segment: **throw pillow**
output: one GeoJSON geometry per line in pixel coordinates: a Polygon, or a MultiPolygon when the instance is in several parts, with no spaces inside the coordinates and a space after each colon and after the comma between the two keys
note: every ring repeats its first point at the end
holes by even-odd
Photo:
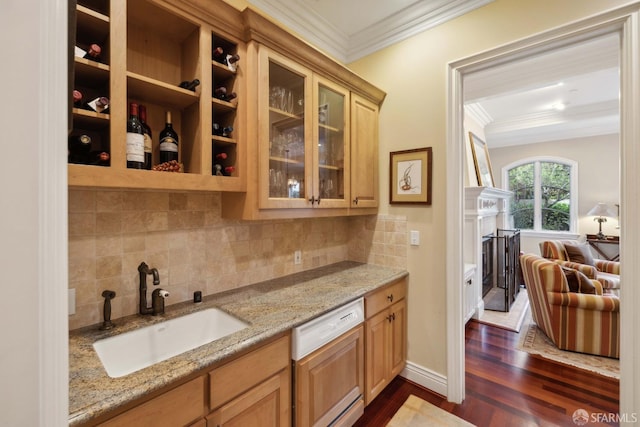
{"type": "Polygon", "coordinates": [[[567,280],[569,288],[571,292],[587,294],[596,294],[596,288],[588,277],[580,271],[566,267],[561,267],[564,274],[567,280]]]}
{"type": "Polygon", "coordinates": [[[586,244],[579,244],[575,245],[571,244],[565,244],[565,249],[568,255],[569,261],[594,266],[595,264],[594,260],[589,248],[586,244]]]}

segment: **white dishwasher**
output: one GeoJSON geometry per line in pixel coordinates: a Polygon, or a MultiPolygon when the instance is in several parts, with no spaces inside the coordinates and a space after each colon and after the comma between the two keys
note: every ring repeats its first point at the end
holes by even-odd
{"type": "Polygon", "coordinates": [[[363,414],[364,408],[364,302],[361,298],[327,313],[293,329],[292,338],[293,384],[293,425],[297,427],[320,426],[350,426],[363,414]]]}

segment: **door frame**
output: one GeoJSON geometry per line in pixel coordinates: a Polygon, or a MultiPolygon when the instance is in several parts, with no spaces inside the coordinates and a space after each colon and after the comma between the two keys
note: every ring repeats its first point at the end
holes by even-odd
{"type": "MultiPolygon", "coordinates": [[[[620,155],[621,159],[620,178],[620,226],[624,232],[620,244],[621,262],[631,260],[621,271],[621,283],[634,284],[634,278],[640,277],[640,265],[632,261],[640,258],[640,224],[633,220],[640,215],[640,205],[636,196],[636,189],[640,187],[640,145],[634,142],[640,140],[640,124],[634,118],[640,117],[640,1],[629,5],[468,57],[448,64],[447,99],[447,218],[446,232],[448,245],[446,265],[447,289],[447,397],[449,401],[459,403],[465,398],[465,359],[463,310],[464,302],[462,289],[463,277],[463,239],[464,211],[463,200],[465,143],[463,101],[463,79],[466,74],[567,45],[599,35],[615,32],[620,33],[621,45],[620,55],[621,91],[620,120],[620,155]]],[[[640,389],[634,384],[640,384],[640,369],[633,364],[633,356],[640,353],[640,335],[633,330],[640,330],[640,312],[634,308],[640,306],[640,290],[633,286],[621,288],[621,349],[620,414],[633,414],[640,406],[640,389]]]]}

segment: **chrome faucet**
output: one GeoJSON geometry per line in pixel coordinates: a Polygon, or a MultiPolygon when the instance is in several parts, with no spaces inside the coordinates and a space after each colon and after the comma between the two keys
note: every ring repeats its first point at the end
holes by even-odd
{"type": "Polygon", "coordinates": [[[150,314],[156,315],[160,314],[164,314],[164,299],[169,296],[169,292],[162,289],[156,289],[152,294],[152,307],[147,307],[147,289],[146,278],[149,274],[153,276],[153,285],[157,286],[160,282],[158,270],[155,268],[151,268],[143,261],[138,267],[140,281],[139,286],[139,292],[140,296],[139,301],[139,314],[143,315],[150,314]]]}

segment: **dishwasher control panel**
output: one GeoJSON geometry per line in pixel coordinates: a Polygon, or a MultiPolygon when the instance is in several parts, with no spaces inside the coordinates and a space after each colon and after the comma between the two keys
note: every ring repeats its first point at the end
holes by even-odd
{"type": "Polygon", "coordinates": [[[293,329],[292,334],[292,359],[298,361],[315,350],[330,342],[341,335],[364,321],[364,298],[359,299],[337,308],[293,329]]]}

